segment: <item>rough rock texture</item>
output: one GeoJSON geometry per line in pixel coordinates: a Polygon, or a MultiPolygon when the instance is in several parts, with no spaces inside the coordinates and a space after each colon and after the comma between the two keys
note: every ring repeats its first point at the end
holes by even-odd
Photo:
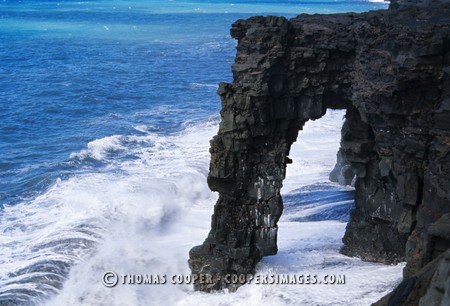
{"type": "Polygon", "coordinates": [[[343,148],[339,148],[337,155],[337,162],[334,168],[329,175],[329,180],[333,182],[339,183],[339,184],[344,186],[349,185],[354,186],[355,182],[356,176],[350,162],[344,158],[343,148]]]}
{"type": "Polygon", "coordinates": [[[450,250],[448,250],[426,265],[418,272],[412,276],[404,279],[394,291],[387,295],[377,302],[371,305],[376,306],[419,305],[417,306],[445,306],[450,305],[450,250]]]}
{"type": "Polygon", "coordinates": [[[400,0],[392,3],[392,9],[359,14],[301,15],[291,20],[280,17],[255,17],[234,23],[230,33],[238,42],[236,59],[233,65],[233,84],[221,83],[218,90],[222,103],[220,130],[211,142],[211,160],[208,183],[211,190],[219,192],[209,235],[203,244],[192,249],[189,262],[193,273],[207,273],[213,275],[213,284],[195,284],[196,289],[207,291],[228,287],[221,276],[230,273],[253,273],[256,263],[264,256],[277,254],[277,222],[284,208],[280,194],[291,145],[307,120],[321,118],[328,108],[347,109],[346,120],[343,127],[340,153],[345,165],[345,177],[355,177],[355,207],[345,233],[343,253],[366,260],[391,263],[406,259],[405,277],[410,277],[450,247],[450,238],[442,228],[434,232],[432,225],[450,211],[450,8],[447,1],[427,1],[421,8],[411,5],[418,1],[400,0]]]}

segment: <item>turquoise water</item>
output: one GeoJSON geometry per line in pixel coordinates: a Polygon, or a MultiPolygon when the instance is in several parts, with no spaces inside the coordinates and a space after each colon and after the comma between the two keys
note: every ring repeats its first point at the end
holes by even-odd
{"type": "MultiPolygon", "coordinates": [[[[74,231],[67,228],[85,225],[107,228],[81,218],[76,222],[68,216],[77,215],[85,203],[88,211],[102,200],[92,200],[92,193],[108,193],[115,179],[121,182],[115,189],[125,188],[122,193],[114,194],[109,201],[126,196],[129,180],[148,180],[149,185],[130,185],[132,190],[143,189],[153,190],[161,178],[196,173],[202,176],[185,176],[188,181],[203,181],[207,171],[208,141],[217,127],[220,104],[216,91],[218,82],[231,80],[230,66],[234,60],[236,42],[229,35],[229,28],[235,20],[257,14],[293,17],[300,13],[329,13],[351,11],[359,12],[387,7],[387,3],[361,1],[144,1],[0,1],[0,225],[2,252],[0,256],[0,305],[15,300],[25,304],[45,301],[58,293],[72,266],[92,255],[96,247],[81,248],[89,239],[79,244],[63,243],[58,250],[52,249],[53,255],[67,254],[58,266],[61,280],[43,289],[38,286],[42,280],[29,282],[35,285],[23,289],[20,298],[11,291],[15,284],[26,284],[16,279],[28,274],[23,267],[34,267],[30,259],[40,255],[40,260],[55,260],[42,245],[31,248],[31,241],[62,229],[46,219],[46,214],[60,220],[70,220],[61,225],[72,235],[74,231]],[[184,139],[194,142],[201,140],[198,151],[184,139]],[[43,215],[39,219],[26,221],[26,217],[43,215]],[[136,165],[152,167],[144,171],[136,165]],[[111,172],[113,176],[97,177],[111,172]],[[64,211],[65,215],[57,215],[57,211],[64,211]],[[34,256],[37,249],[43,251],[34,256]]],[[[198,194],[212,204],[208,189],[202,185],[198,194]]],[[[171,197],[171,192],[163,188],[157,192],[163,198],[171,197]]],[[[181,189],[192,189],[192,184],[180,187],[178,181],[169,183],[181,189]]]]}

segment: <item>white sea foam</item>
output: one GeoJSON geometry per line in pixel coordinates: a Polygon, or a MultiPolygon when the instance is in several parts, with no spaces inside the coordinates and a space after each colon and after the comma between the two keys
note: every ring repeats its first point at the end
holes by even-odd
{"type": "Polygon", "coordinates": [[[97,160],[103,160],[110,153],[119,151],[125,149],[122,143],[124,137],[119,135],[114,135],[112,136],[106,137],[92,141],[87,144],[87,149],[84,149],[77,153],[73,153],[70,155],[70,159],[81,159],[79,160],[90,158],[97,160]]]}
{"type": "Polygon", "coordinates": [[[134,126],[133,128],[138,131],[144,133],[151,133],[149,132],[160,130],[156,127],[151,125],[136,125],[138,126],[134,126]]]}
{"type": "MultiPolygon", "coordinates": [[[[105,272],[113,271],[119,274],[189,274],[187,263],[189,248],[203,242],[209,230],[211,212],[218,195],[209,190],[206,183],[209,161],[209,141],[218,129],[216,121],[201,124],[188,124],[184,131],[176,135],[163,136],[149,132],[142,136],[113,136],[92,142],[85,153],[93,158],[102,158],[112,150],[123,150],[136,158],[114,163],[94,173],[84,173],[56,183],[49,191],[31,202],[5,207],[1,215],[0,230],[4,235],[0,249],[0,296],[18,287],[45,292],[37,295],[48,305],[239,305],[244,301],[249,305],[320,304],[363,305],[375,301],[393,287],[401,276],[401,265],[388,266],[363,262],[338,254],[346,224],[336,221],[308,222],[292,222],[288,213],[279,221],[279,255],[266,258],[257,266],[257,273],[346,274],[346,285],[245,285],[234,293],[207,294],[194,292],[191,285],[120,285],[110,289],[103,286],[102,277],[105,272]],[[61,275],[64,286],[57,291],[52,284],[43,285],[45,277],[61,275]],[[31,279],[16,285],[21,278],[42,275],[36,280],[31,279]],[[45,267],[37,271],[30,269],[38,263],[45,267]],[[71,267],[69,274],[60,271],[71,267]],[[51,264],[57,266],[52,271],[51,264]]],[[[295,164],[290,165],[283,192],[288,193],[299,187],[326,180],[328,172],[334,164],[343,112],[334,111],[317,121],[308,123],[299,137],[299,144],[292,147],[291,155],[295,164]]]]}
{"type": "Polygon", "coordinates": [[[194,83],[196,82],[192,83],[191,82],[191,86],[195,88],[207,88],[216,89],[218,88],[217,84],[198,83],[194,83]]]}

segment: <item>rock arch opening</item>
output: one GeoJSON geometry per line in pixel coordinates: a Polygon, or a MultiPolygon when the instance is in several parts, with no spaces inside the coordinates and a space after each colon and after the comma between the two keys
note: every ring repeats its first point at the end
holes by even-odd
{"type": "MultiPolygon", "coordinates": [[[[283,182],[282,194],[284,195],[303,186],[331,181],[345,185],[342,176],[343,171],[345,175],[346,165],[345,160],[341,157],[337,164],[337,152],[339,152],[341,137],[341,132],[345,118],[345,110],[338,110],[328,109],[322,118],[307,121],[298,135],[297,141],[292,144],[289,155],[292,160],[291,164],[287,165],[286,176],[283,182]]],[[[351,185],[351,181],[346,185],[351,185]]]]}
{"type": "MultiPolygon", "coordinates": [[[[291,146],[290,157],[293,161],[286,169],[286,176],[283,182],[282,194],[284,207],[282,216],[280,220],[289,222],[304,221],[308,222],[315,221],[333,221],[348,222],[350,212],[354,206],[354,188],[348,187],[357,179],[350,164],[339,153],[341,138],[341,133],[345,117],[346,110],[338,110],[329,109],[320,119],[307,121],[299,134],[297,141],[291,146]]],[[[279,242],[284,241],[281,232],[279,242]]],[[[344,233],[338,238],[340,242],[344,233]]],[[[287,226],[295,226],[291,224],[287,226]]]]}

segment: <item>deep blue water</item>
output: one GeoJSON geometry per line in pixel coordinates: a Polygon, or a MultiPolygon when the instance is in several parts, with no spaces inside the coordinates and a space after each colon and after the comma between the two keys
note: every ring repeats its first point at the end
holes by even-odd
{"type": "Polygon", "coordinates": [[[69,175],[83,165],[68,159],[70,154],[84,148],[89,141],[115,134],[125,135],[136,132],[133,127],[141,124],[150,125],[162,133],[169,133],[180,129],[187,120],[202,120],[218,112],[219,105],[214,86],[220,81],[229,79],[229,66],[233,58],[233,42],[227,36],[228,24],[238,16],[211,14],[196,15],[190,14],[151,14],[122,12],[114,14],[97,10],[91,13],[78,12],[74,14],[57,10],[41,11],[22,11],[9,9],[8,4],[2,4],[0,14],[6,27],[0,26],[0,87],[2,92],[0,108],[0,153],[0,198],[3,203],[14,203],[24,197],[30,197],[43,190],[59,176],[69,175]],[[210,24],[209,30],[200,32],[199,22],[210,24]]]}
{"type": "Polygon", "coordinates": [[[349,222],[350,211],[353,209],[354,203],[354,190],[342,190],[342,187],[328,184],[313,184],[315,185],[306,186],[291,192],[283,197],[284,209],[284,214],[289,215],[288,221],[298,221],[302,222],[315,221],[336,220],[344,222],[349,222]],[[299,212],[302,215],[298,216],[299,212]]]}
{"type": "Polygon", "coordinates": [[[70,153],[83,149],[92,140],[115,134],[125,135],[137,132],[133,127],[144,124],[152,126],[161,133],[170,133],[181,129],[186,121],[203,120],[218,113],[220,105],[215,89],[216,83],[231,80],[230,66],[234,57],[234,42],[228,35],[231,22],[258,13],[268,14],[272,12],[290,17],[302,12],[330,12],[346,10],[360,11],[383,7],[387,4],[359,1],[239,1],[230,1],[119,1],[2,1],[0,5],[0,204],[12,204],[40,193],[53,183],[56,177],[63,178],[86,166],[101,166],[91,162],[84,165],[69,159],[70,153]]]}

